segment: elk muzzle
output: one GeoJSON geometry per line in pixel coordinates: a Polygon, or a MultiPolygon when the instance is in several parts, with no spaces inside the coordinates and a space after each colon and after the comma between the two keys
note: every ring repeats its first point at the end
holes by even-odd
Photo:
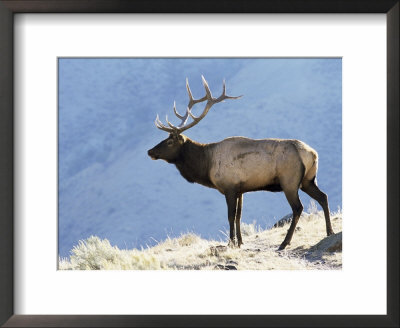
{"type": "Polygon", "coordinates": [[[157,160],[158,158],[158,156],[157,156],[155,151],[154,148],[150,149],[148,152],[148,156],[151,157],[152,160],[157,160]]]}

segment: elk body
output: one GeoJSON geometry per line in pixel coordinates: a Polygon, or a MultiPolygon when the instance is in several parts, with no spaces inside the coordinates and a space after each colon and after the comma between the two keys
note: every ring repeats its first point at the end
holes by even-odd
{"type": "Polygon", "coordinates": [[[293,219],[286,236],[279,249],[283,249],[290,243],[296,226],[303,209],[298,193],[299,188],[306,193],[320,204],[324,211],[327,235],[333,234],[330,217],[327,195],[320,190],[316,183],[316,177],[318,165],[318,156],[316,151],[304,143],[298,140],[276,139],[251,139],[243,137],[231,137],[215,143],[201,144],[180,133],[196,124],[205,117],[212,105],[227,99],[235,99],[240,97],[227,96],[224,82],[222,95],[217,98],[213,97],[205,79],[201,77],[207,94],[202,99],[194,99],[187,80],[186,85],[189,97],[189,102],[185,115],[180,115],[177,111],[174,103],[174,113],[182,122],[176,127],[167,120],[167,125],[162,124],[157,116],[155,124],[160,129],[169,133],[169,137],[147,152],[152,159],[162,159],[175,165],[183,177],[188,181],[216,189],[225,196],[228,209],[228,218],[230,229],[230,244],[235,245],[235,229],[238,247],[243,243],[240,230],[240,223],[242,208],[243,194],[247,192],[264,190],[274,192],[284,192],[293,212],[293,219]],[[198,118],[191,113],[193,105],[206,100],[206,107],[198,118]],[[193,121],[187,125],[189,115],[193,121]]]}

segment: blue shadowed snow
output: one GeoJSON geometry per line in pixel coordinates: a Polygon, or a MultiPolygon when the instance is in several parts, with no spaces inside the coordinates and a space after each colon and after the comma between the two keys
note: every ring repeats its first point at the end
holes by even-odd
{"type": "MultiPolygon", "coordinates": [[[[245,95],[239,100],[229,100],[214,106],[203,121],[185,133],[189,137],[202,143],[218,141],[230,136],[240,135],[252,138],[290,138],[302,140],[319,152],[318,185],[329,196],[330,210],[337,210],[342,201],[342,66],[341,59],[59,59],[59,252],[62,257],[69,255],[69,251],[79,240],[94,235],[105,238],[122,249],[151,245],[170,236],[176,236],[183,232],[193,231],[205,238],[226,238],[220,231],[228,228],[226,202],[223,195],[212,189],[189,183],[181,177],[175,166],[162,161],[151,161],[146,152],[168,135],[153,125],[157,112],[163,122],[166,115],[177,124],[172,110],[175,99],[178,111],[183,113],[187,104],[185,78],[188,77],[194,97],[198,98],[205,95],[200,76],[205,75],[214,96],[220,96],[224,77],[229,95],[245,95]]],[[[291,211],[283,193],[255,192],[244,195],[243,222],[255,221],[262,226],[269,226],[291,211]]],[[[300,196],[306,209],[310,198],[301,191],[300,196]]],[[[192,110],[198,116],[204,105],[200,104],[192,110]]]]}

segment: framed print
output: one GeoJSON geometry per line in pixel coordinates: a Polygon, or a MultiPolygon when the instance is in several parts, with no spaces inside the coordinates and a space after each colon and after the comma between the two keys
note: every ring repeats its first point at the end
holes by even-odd
{"type": "Polygon", "coordinates": [[[300,2],[294,0],[278,2],[187,3],[96,1],[86,3],[62,1],[1,1],[1,118],[1,242],[0,316],[3,326],[201,326],[330,326],[398,326],[398,188],[399,118],[398,87],[399,1],[354,1],[344,4],[336,1],[300,2]],[[199,162],[204,150],[197,151],[189,173],[171,156],[182,143],[191,152],[211,144],[223,153],[227,143],[237,143],[213,164],[231,156],[244,168],[278,156],[272,150],[260,157],[256,139],[271,138],[262,148],[277,149],[291,140],[283,151],[301,159],[297,172],[294,158],[286,175],[246,179],[242,169],[232,176],[241,176],[240,191],[284,191],[279,200],[270,193],[245,194],[240,225],[241,200],[229,201],[232,190],[218,180],[223,173],[210,164],[206,180],[199,162]],[[269,228],[292,208],[295,219],[301,212],[289,190],[296,173],[305,171],[296,185],[323,207],[317,210],[301,196],[304,207],[298,226],[279,221],[275,240],[269,228]],[[317,257],[311,254],[320,240],[338,243],[328,245],[336,257],[317,257]],[[316,190],[316,151],[306,145],[317,148],[318,156],[318,187],[329,195],[326,201],[316,190]],[[248,219],[264,215],[266,230],[260,229],[248,219]],[[316,226],[324,234],[310,241],[316,226]],[[180,252],[196,248],[196,257],[180,252]],[[286,263],[272,266],[272,258],[286,263]],[[252,139],[237,137],[215,142],[238,134],[252,139]],[[192,100],[184,116],[187,97],[192,100]],[[201,183],[195,187],[184,180],[201,183]],[[228,224],[235,214],[237,223],[228,224]],[[301,260],[292,266],[295,255],[301,260]],[[312,212],[320,218],[312,222],[312,212]],[[306,159],[315,155],[313,164],[306,159]],[[246,151],[236,151],[245,144],[246,151]]]}

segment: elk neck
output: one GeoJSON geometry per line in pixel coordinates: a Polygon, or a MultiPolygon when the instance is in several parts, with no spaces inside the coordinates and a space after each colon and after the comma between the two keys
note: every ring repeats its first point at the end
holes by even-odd
{"type": "Polygon", "coordinates": [[[207,144],[202,144],[192,140],[186,137],[187,138],[183,146],[179,157],[175,163],[174,163],[181,174],[188,182],[194,183],[198,183],[208,187],[215,188],[210,180],[209,176],[210,164],[210,151],[209,149],[211,145],[207,144]]]}

